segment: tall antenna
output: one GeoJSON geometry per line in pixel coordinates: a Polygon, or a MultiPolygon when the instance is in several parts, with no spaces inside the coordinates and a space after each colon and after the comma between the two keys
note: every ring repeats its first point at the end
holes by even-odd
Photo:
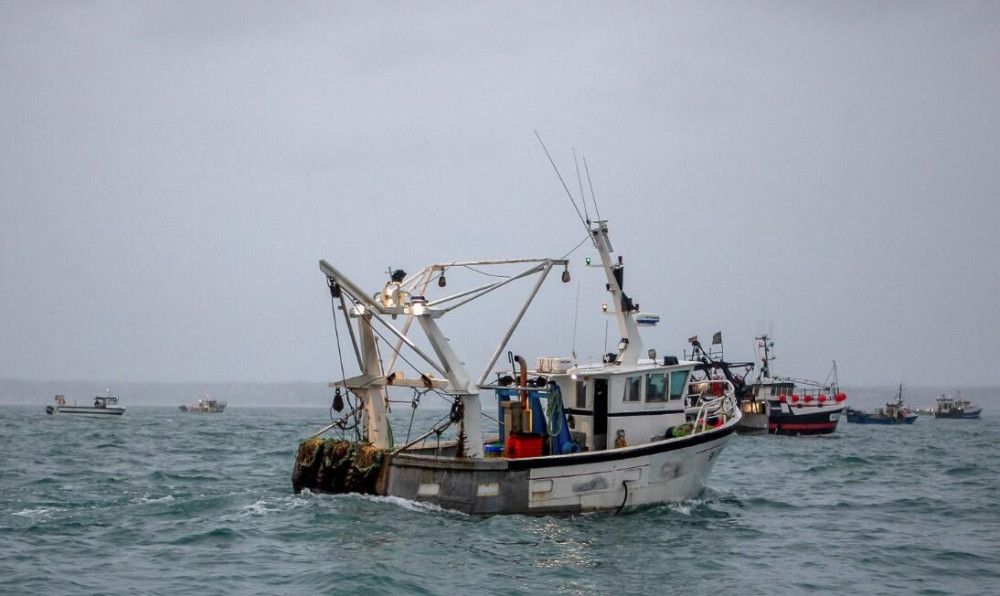
{"type": "Polygon", "coordinates": [[[586,158],[584,156],[583,160],[590,190],[591,194],[591,199],[594,205],[598,220],[602,219],[601,218],[595,196],[594,192],[591,178],[587,164],[586,158]]]}
{"type": "Polygon", "coordinates": [[[574,318],[574,322],[572,340],[572,353],[574,360],[574,367],[577,364],[576,359],[576,350],[575,352],[578,317],[579,309],[580,287],[580,283],[578,282],[575,311],[574,318]]]}
{"type": "Polygon", "coordinates": [[[591,220],[589,214],[587,210],[587,205],[586,196],[583,189],[579,166],[579,162],[576,155],[575,148],[573,148],[573,154],[575,167],[578,180],[578,184],[580,189],[581,195],[581,201],[583,205],[587,223],[589,224],[591,220]]]}
{"type": "Polygon", "coordinates": [[[564,180],[549,153],[537,130],[535,130],[536,137],[539,141],[556,174],[575,209],[581,222],[587,230],[588,235],[590,234],[590,230],[589,226],[581,213],[579,208],[576,203],[564,180]]]}
{"type": "Polygon", "coordinates": [[[608,350],[607,346],[608,338],[608,325],[609,323],[606,319],[605,323],[604,346],[604,354],[602,354],[602,361],[604,356],[605,355],[606,355],[608,350]]]}

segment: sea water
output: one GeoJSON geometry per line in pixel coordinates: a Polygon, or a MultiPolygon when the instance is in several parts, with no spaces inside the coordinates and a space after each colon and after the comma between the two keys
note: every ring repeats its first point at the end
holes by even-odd
{"type": "MultiPolygon", "coordinates": [[[[735,436],[719,459],[705,492],[693,500],[613,514],[588,514],[569,517],[473,517],[398,499],[347,495],[293,495],[290,477],[296,445],[331,420],[323,409],[230,409],[215,415],[184,414],[174,409],[133,407],[119,420],[46,416],[42,407],[0,407],[0,594],[556,594],[1000,594],[1000,418],[988,412],[978,421],[919,419],[914,425],[888,427],[841,424],[835,435],[819,438],[735,436]]],[[[415,414],[414,433],[447,413],[431,409],[415,414]]],[[[398,413],[404,435],[409,419],[408,409],[398,413]]]]}

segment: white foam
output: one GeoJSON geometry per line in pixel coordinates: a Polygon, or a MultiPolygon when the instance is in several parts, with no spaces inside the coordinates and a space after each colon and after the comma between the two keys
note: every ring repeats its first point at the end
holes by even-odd
{"type": "Polygon", "coordinates": [[[280,507],[269,507],[265,499],[260,499],[249,505],[245,506],[238,516],[242,518],[261,516],[277,512],[284,510],[280,507]]]}
{"type": "Polygon", "coordinates": [[[354,494],[349,496],[362,498],[370,501],[388,503],[412,511],[424,513],[438,513],[442,512],[457,513],[461,512],[445,509],[435,504],[413,501],[399,497],[391,496],[358,495],[354,494]]]}
{"type": "Polygon", "coordinates": [[[172,502],[176,499],[171,495],[167,495],[159,498],[142,497],[137,500],[137,503],[141,504],[160,503],[167,503],[172,502]]]}
{"type": "Polygon", "coordinates": [[[670,503],[669,502],[668,507],[671,511],[684,515],[691,515],[691,509],[699,507],[705,503],[705,501],[701,499],[690,499],[682,502],[670,503]]]}
{"type": "Polygon", "coordinates": [[[50,513],[53,509],[38,508],[40,509],[27,509],[17,512],[12,513],[12,515],[17,516],[23,516],[30,517],[41,516],[50,513]]]}

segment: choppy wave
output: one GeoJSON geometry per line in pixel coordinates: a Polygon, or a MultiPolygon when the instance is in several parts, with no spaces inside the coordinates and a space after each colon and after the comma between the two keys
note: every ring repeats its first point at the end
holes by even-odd
{"type": "Polygon", "coordinates": [[[123,420],[54,419],[30,408],[0,408],[0,426],[7,432],[0,446],[0,544],[0,593],[107,594],[163,593],[264,594],[284,593],[461,594],[594,594],[729,593],[748,594],[848,593],[985,594],[1000,584],[1000,524],[993,510],[1000,493],[994,456],[1000,439],[992,418],[942,426],[924,418],[907,427],[870,427],[842,424],[834,440],[813,441],[787,437],[734,437],[717,464],[704,494],[689,501],[608,513],[560,517],[507,516],[480,518],[394,497],[292,494],[289,471],[298,442],[324,423],[326,412],[283,414],[275,410],[234,410],[193,421],[164,410],[133,408],[123,420]]]}

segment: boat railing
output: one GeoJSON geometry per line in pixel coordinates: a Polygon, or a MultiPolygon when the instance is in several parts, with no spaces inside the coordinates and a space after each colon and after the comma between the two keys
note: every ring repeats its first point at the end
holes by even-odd
{"type": "Polygon", "coordinates": [[[688,397],[697,399],[697,410],[692,429],[693,434],[703,432],[709,428],[708,419],[715,417],[721,425],[736,415],[737,403],[734,385],[727,380],[712,380],[706,389],[704,380],[690,383],[688,397]]]}
{"type": "Polygon", "coordinates": [[[796,388],[792,394],[799,394],[803,399],[806,397],[811,397],[816,400],[820,396],[824,396],[832,399],[840,392],[838,388],[830,387],[823,387],[821,388],[813,388],[809,389],[803,388],[796,388]]]}
{"type": "Polygon", "coordinates": [[[685,397],[685,401],[690,404],[696,404],[711,397],[721,397],[729,393],[734,393],[735,389],[733,384],[727,380],[723,379],[708,379],[706,380],[694,380],[689,382],[687,388],[688,391],[685,397]]]}

